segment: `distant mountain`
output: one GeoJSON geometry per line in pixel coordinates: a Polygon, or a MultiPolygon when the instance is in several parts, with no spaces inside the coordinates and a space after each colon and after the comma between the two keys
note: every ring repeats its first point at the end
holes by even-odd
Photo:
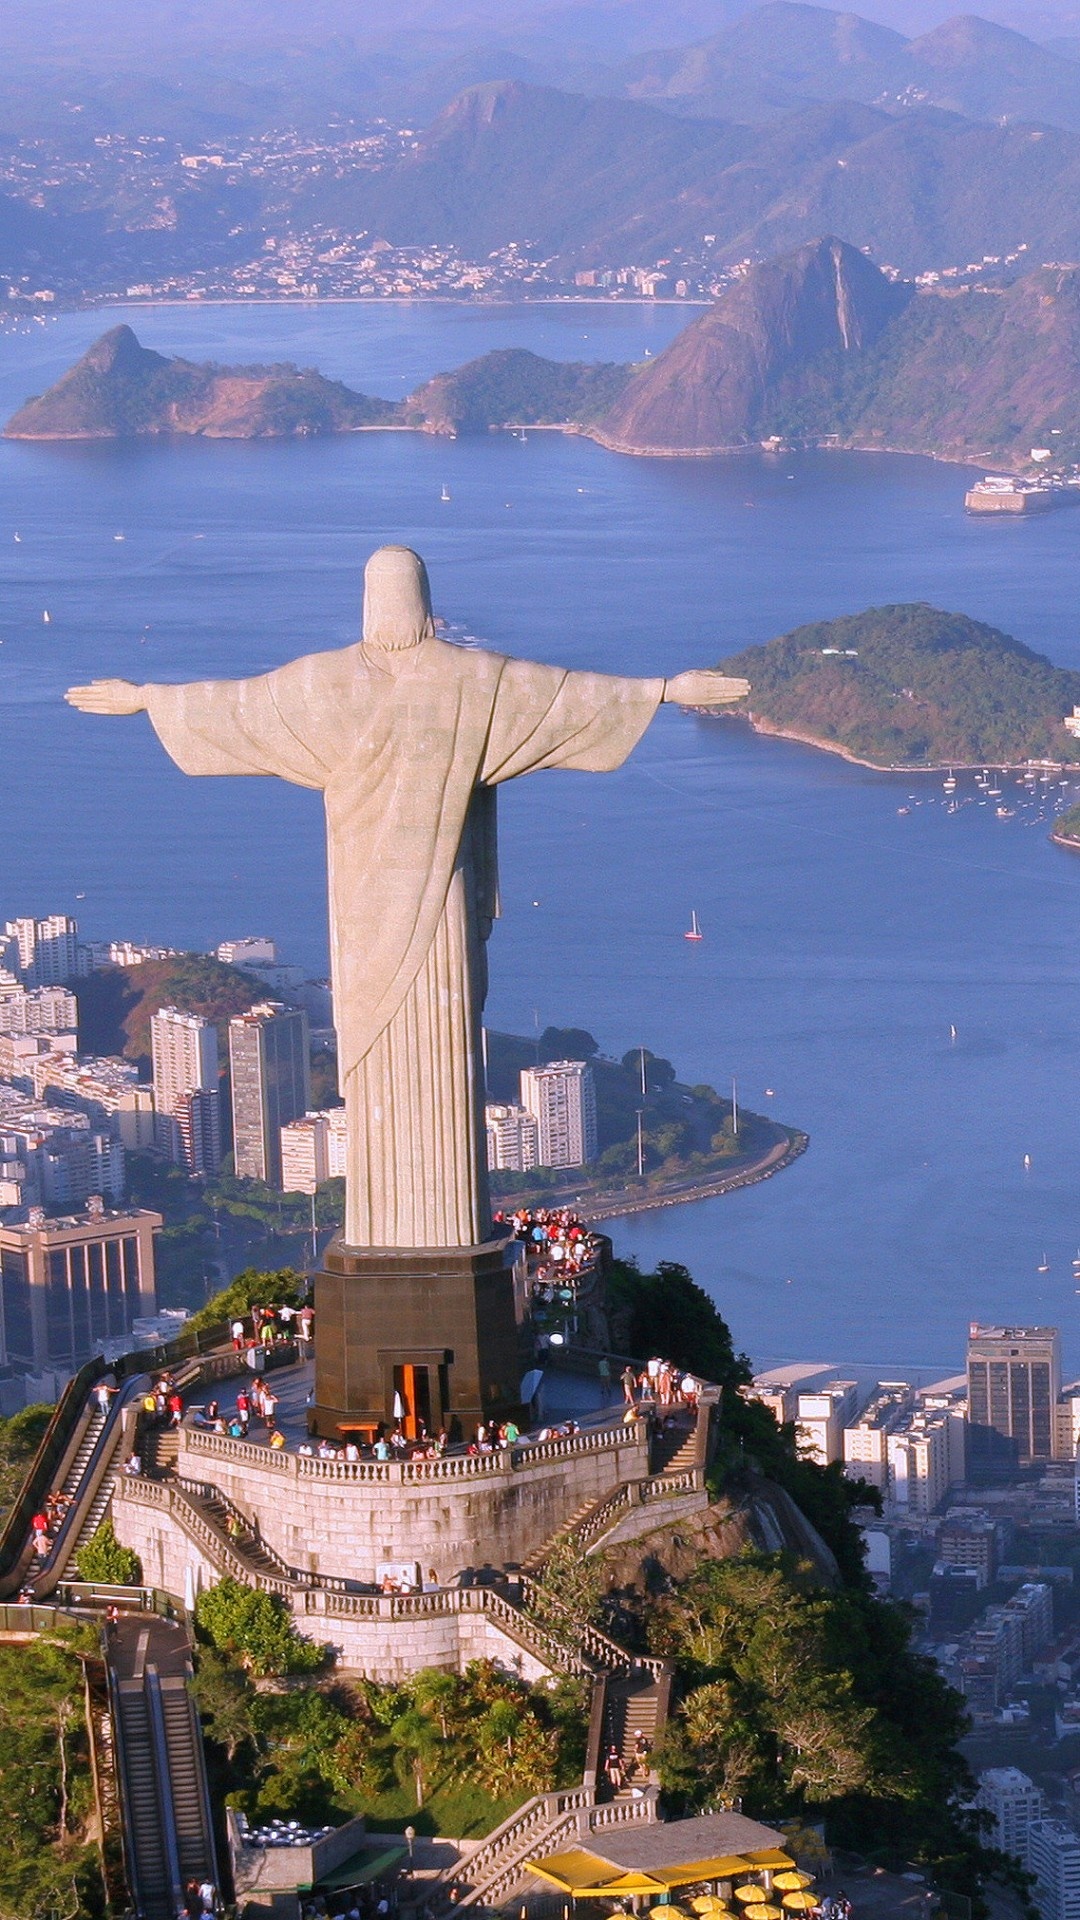
{"type": "Polygon", "coordinates": [[[291,208],[292,218],[384,238],[398,245],[452,244],[470,258],[516,243],[568,273],[578,268],[676,259],[680,249],[699,259],[707,233],[716,264],[772,256],[825,232],[838,233],[906,274],[1012,252],[1024,242],[1033,261],[1080,258],[1080,136],[1057,129],[980,124],[929,106],[899,113],[845,100],[817,106],[755,129],[719,121],[683,120],[631,101],[597,100],[509,82],[467,90],[424,134],[417,151],[379,172],[309,181],[291,208]]]}
{"type": "Polygon", "coordinates": [[[353,430],[394,420],[397,411],[391,403],[359,395],[315,372],[285,365],[230,368],[166,357],[142,347],[129,326],[111,328],[46,394],[27,401],[3,429],[7,437],[29,439],[89,439],[151,434],[200,434],[212,437],[251,438],[353,430]]]}
{"type": "Polygon", "coordinates": [[[971,292],[948,299],[891,283],[855,250],[827,239],[753,270],[631,380],[596,430],[606,443],[628,451],[707,451],[777,436],[1000,462],[1026,464],[1032,445],[1049,444],[1062,460],[1080,458],[1080,268],[1040,269],[1001,294],[971,292]]]}
{"type": "Polygon", "coordinates": [[[620,74],[620,88],[627,96],[697,116],[755,121],[771,119],[818,102],[847,99],[886,106],[931,104],[976,119],[1036,120],[1080,131],[1080,63],[1003,25],[971,15],[958,16],[913,39],[854,14],[787,0],[772,0],[706,41],[633,57],[620,74]]]}
{"type": "Polygon", "coordinates": [[[474,258],[513,242],[545,257],[604,243],[604,236],[646,216],[655,224],[656,207],[669,205],[745,153],[746,135],[741,129],[676,120],[666,113],[615,100],[599,100],[507,81],[467,89],[440,115],[422,137],[417,151],[381,173],[354,174],[340,181],[317,181],[298,198],[296,218],[314,215],[327,224],[360,227],[396,245],[452,244],[474,258]]]}
{"type": "Polygon", "coordinates": [[[860,252],[835,239],[807,245],[792,255],[751,271],[632,380],[598,425],[606,443],[635,450],[728,449],[776,430],[772,423],[803,407],[819,392],[824,406],[845,357],[862,357],[909,302],[912,289],[890,283],[860,252]]]}
{"type": "Polygon", "coordinates": [[[787,734],[881,767],[1011,765],[1038,759],[1080,763],[1080,744],[1064,729],[1063,718],[1080,699],[1080,673],[1059,668],[1004,633],[964,616],[919,603],[868,609],[862,614],[801,627],[762,646],[751,647],[720,662],[724,671],[749,678],[752,689],[747,708],[758,730],[787,734]]]}
{"type": "Polygon", "coordinates": [[[441,374],[417,389],[405,404],[405,420],[439,433],[475,432],[506,425],[589,423],[608,411],[634,375],[631,367],[607,363],[589,364],[553,362],[521,348],[491,352],[451,373],[441,374]]]}

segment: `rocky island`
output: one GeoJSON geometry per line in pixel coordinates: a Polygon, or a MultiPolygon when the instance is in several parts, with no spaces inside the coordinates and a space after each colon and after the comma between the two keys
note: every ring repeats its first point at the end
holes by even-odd
{"type": "Polygon", "coordinates": [[[106,332],[68,372],[42,396],[28,400],[6,424],[6,437],[39,440],[77,440],[165,434],[191,434],[227,438],[254,438],[351,431],[394,422],[398,410],[390,403],[355,393],[341,383],[290,364],[230,367],[166,357],[141,345],[131,328],[122,324],[106,332]]]}
{"type": "Polygon", "coordinates": [[[857,615],[808,625],[725,659],[724,671],[749,677],[753,690],[745,710],[755,730],[797,739],[884,770],[1019,764],[1035,761],[1080,765],[1080,743],[1065,727],[1064,718],[1080,700],[1080,672],[1060,668],[1003,632],[963,615],[918,603],[869,609],[857,615]]]}

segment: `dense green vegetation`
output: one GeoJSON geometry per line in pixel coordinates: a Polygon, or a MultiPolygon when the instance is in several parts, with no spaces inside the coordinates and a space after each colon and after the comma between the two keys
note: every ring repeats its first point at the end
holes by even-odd
{"type": "Polygon", "coordinates": [[[198,1636],[221,1655],[227,1656],[246,1672],[258,1677],[313,1673],[325,1664],[325,1650],[300,1634],[294,1626],[290,1610],[280,1596],[249,1587],[228,1577],[199,1594],[194,1613],[198,1636]]]}
{"type": "Polygon", "coordinates": [[[554,362],[522,348],[493,351],[453,372],[441,374],[417,390],[406,405],[406,418],[444,432],[481,432],[496,426],[540,423],[591,422],[613,404],[633,372],[627,365],[554,362]]]}
{"type": "Polygon", "coordinates": [[[819,1567],[795,1556],[749,1552],[730,1560],[701,1559],[690,1576],[628,1606],[613,1598],[608,1630],[636,1632],[677,1665],[676,1709],[658,1761],[671,1808],[688,1812],[741,1796],[744,1811],[771,1822],[825,1819],[827,1838],[894,1867],[916,1860],[944,1887],[976,1896],[983,1878],[1015,1879],[1011,1864],[982,1846],[978,1821],[965,1804],[974,1784],[956,1744],[966,1728],[963,1702],[911,1645],[912,1618],[904,1608],[875,1599],[863,1569],[861,1539],[851,1517],[852,1506],[877,1502],[872,1489],[801,1457],[794,1426],[779,1427],[769,1410],[740,1392],[752,1376],[717,1308],[684,1268],[668,1263],[644,1275],[632,1262],[615,1261],[608,1291],[614,1338],[625,1337],[634,1354],[662,1353],[721,1385],[720,1442],[711,1482],[714,1496],[754,1492],[766,1478],[784,1489],[813,1523],[836,1559],[840,1578],[829,1583],[819,1567]]]}
{"type": "Polygon", "coordinates": [[[1066,811],[1058,819],[1055,825],[1055,836],[1080,844],[1080,805],[1066,811]]]}
{"type": "Polygon", "coordinates": [[[25,1645],[0,1646],[0,1915],[5,1920],[74,1920],[103,1914],[104,1900],[97,1851],[91,1840],[94,1807],[80,1655],[96,1654],[96,1636],[89,1629],[61,1628],[25,1645]]]}
{"type": "Polygon", "coordinates": [[[906,1612],[850,1587],[828,1593],[792,1559],[751,1554],[734,1560],[702,1563],[690,1579],[658,1601],[650,1616],[651,1647],[677,1661],[680,1699],[660,1755],[661,1782],[679,1808],[688,1811],[739,1797],[744,1811],[769,1820],[825,1818],[827,1838],[895,1869],[912,1860],[931,1870],[939,1887],[975,1896],[987,1875],[1018,1883],[1017,1865],[983,1847],[978,1816],[964,1805],[974,1785],[957,1745],[966,1725],[963,1701],[944,1684],[932,1662],[913,1652],[906,1612]]]}
{"type": "Polygon", "coordinates": [[[117,1539],[111,1519],[104,1519],[90,1540],[76,1552],[75,1560],[79,1579],[100,1584],[139,1585],[142,1580],[142,1566],[138,1555],[134,1550],[123,1545],[117,1539]]]}
{"type": "Polygon", "coordinates": [[[275,1814],[317,1823],[338,1822],[363,1811],[374,1829],[395,1832],[412,1823],[419,1832],[475,1837],[486,1833],[533,1792],[580,1783],[588,1706],[583,1688],[575,1683],[530,1687],[487,1662],[472,1663],[464,1674],[423,1669],[403,1685],[331,1684],[285,1693],[256,1692],[242,1664],[211,1645],[199,1651],[194,1691],[208,1737],[218,1750],[220,1786],[252,1819],[275,1814]]]}
{"type": "Polygon", "coordinates": [[[1060,668],[1002,632],[967,617],[919,603],[869,609],[861,614],[809,625],[725,659],[724,670],[751,680],[749,707],[755,720],[835,746],[875,765],[933,766],[975,764],[1016,764],[1033,758],[1080,763],[1080,743],[1064,730],[1063,718],[1080,699],[1080,673],[1060,668]]]}
{"type": "Polygon", "coordinates": [[[52,1405],[37,1403],[22,1409],[8,1418],[0,1419],[0,1518],[6,1513],[20,1491],[30,1466],[54,1412],[52,1405]]]}
{"type": "Polygon", "coordinates": [[[234,1278],[228,1286],[213,1296],[186,1324],[187,1330],[200,1331],[229,1324],[236,1317],[244,1317],[254,1305],[301,1305],[308,1294],[307,1279],[290,1267],[270,1271],[248,1268],[234,1278]]]}

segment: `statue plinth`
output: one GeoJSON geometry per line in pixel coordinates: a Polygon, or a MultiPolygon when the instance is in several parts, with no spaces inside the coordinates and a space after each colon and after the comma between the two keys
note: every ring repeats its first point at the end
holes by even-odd
{"type": "Polygon", "coordinates": [[[432,1436],[445,1427],[453,1439],[467,1439],[479,1421],[505,1417],[518,1408],[521,1375],[528,1362],[520,1339],[526,1299],[523,1247],[513,1238],[499,1238],[474,1247],[419,1249],[349,1247],[339,1236],[331,1242],[315,1280],[315,1402],[308,1417],[312,1432],[334,1439],[349,1431],[371,1438],[380,1427],[399,1424],[414,1438],[422,1422],[432,1436]]]}

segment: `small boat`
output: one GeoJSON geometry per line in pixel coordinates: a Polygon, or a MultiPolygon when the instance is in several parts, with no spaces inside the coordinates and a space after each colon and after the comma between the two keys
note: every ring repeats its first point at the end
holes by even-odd
{"type": "Polygon", "coordinates": [[[765,1097],[771,1098],[774,1097],[774,1091],[770,1086],[764,1089],[765,1097]]]}
{"type": "Polygon", "coordinates": [[[16,531],[13,537],[15,543],[21,543],[21,534],[16,531]]]}
{"type": "Polygon", "coordinates": [[[957,786],[957,782],[954,774],[950,768],[949,774],[943,783],[943,791],[948,794],[955,793],[957,786]]]}
{"type": "Polygon", "coordinates": [[[698,942],[704,938],[699,926],[696,910],[692,911],[691,927],[685,932],[684,937],[687,941],[698,942]]]}
{"type": "Polygon", "coordinates": [[[1025,1171],[1030,1171],[1032,1166],[1032,1161],[1029,1153],[1025,1153],[1023,1157],[1023,1166],[1025,1171]]]}
{"type": "Polygon", "coordinates": [[[1046,1255],[1044,1252],[1042,1261],[1037,1270],[1041,1273],[1049,1272],[1049,1263],[1046,1255]]]}
{"type": "Polygon", "coordinates": [[[996,816],[1000,819],[1006,819],[1014,817],[1015,809],[1000,804],[996,809],[996,816]]]}
{"type": "Polygon", "coordinates": [[[957,1039],[957,1026],[951,1022],[949,1030],[951,1040],[954,1041],[957,1039]]]}
{"type": "Polygon", "coordinates": [[[114,534],[113,538],[115,542],[122,542],[125,540],[125,536],[123,532],[118,532],[114,534]]]}
{"type": "Polygon", "coordinates": [[[50,624],[51,620],[51,615],[48,609],[43,611],[43,624],[50,624]]]}
{"type": "Polygon", "coordinates": [[[444,484],[441,489],[440,499],[443,503],[451,501],[451,495],[448,487],[444,484]]]}
{"type": "Polygon", "coordinates": [[[910,812],[910,807],[906,806],[902,806],[897,809],[898,816],[907,816],[910,812]]]}

